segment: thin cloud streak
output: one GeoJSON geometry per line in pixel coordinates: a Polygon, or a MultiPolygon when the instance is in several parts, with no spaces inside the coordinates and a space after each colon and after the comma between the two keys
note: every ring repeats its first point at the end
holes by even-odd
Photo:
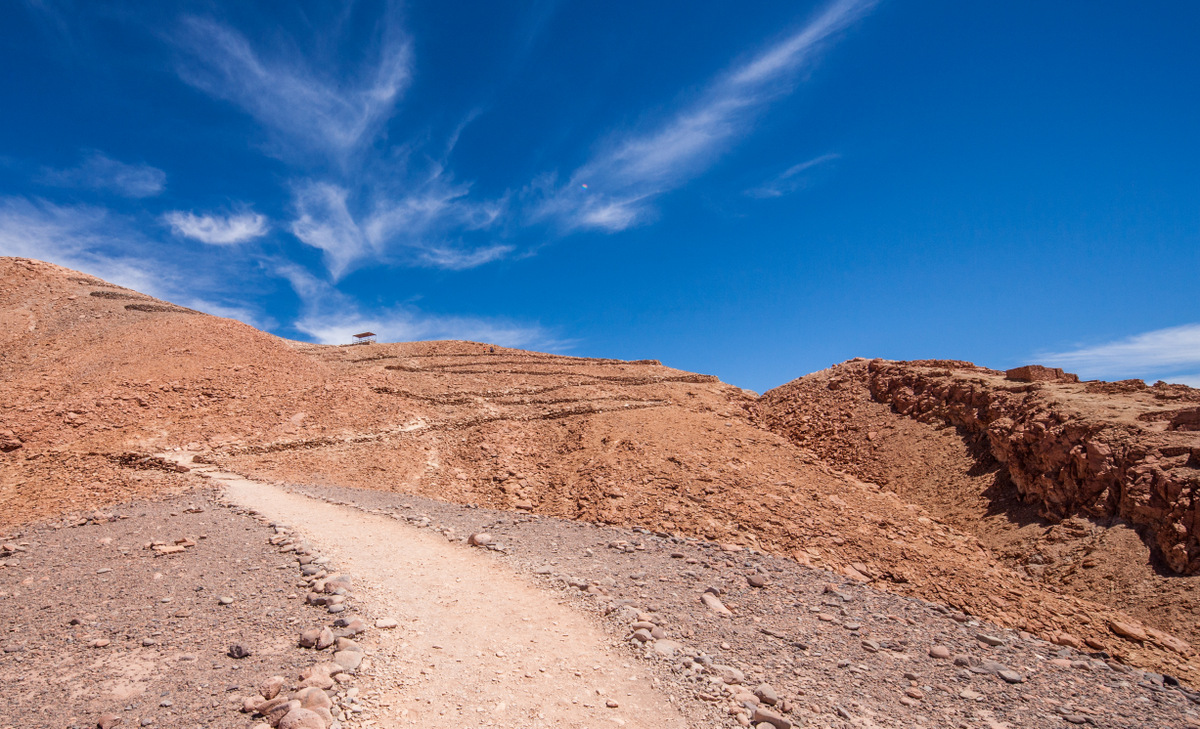
{"type": "Polygon", "coordinates": [[[182,80],[216,97],[234,103],[285,140],[286,152],[317,151],[342,164],[347,156],[372,139],[382,124],[390,117],[399,98],[412,79],[412,57],[410,43],[395,32],[392,21],[386,19],[382,43],[371,66],[357,79],[344,80],[320,74],[298,59],[267,58],[255,50],[243,34],[211,19],[191,17],[185,19],[175,43],[188,57],[177,69],[182,80]]]}
{"type": "Polygon", "coordinates": [[[1200,322],[1151,331],[1112,342],[1068,351],[1041,355],[1039,360],[1074,371],[1088,378],[1132,377],[1145,374],[1193,371],[1200,366],[1200,322]]]}
{"type": "Polygon", "coordinates": [[[63,169],[44,169],[38,177],[38,181],[48,186],[83,188],[112,192],[120,196],[137,199],[157,196],[165,190],[166,174],[160,169],[144,164],[127,164],[111,158],[100,152],[91,152],[78,167],[63,169]]]}
{"type": "Polygon", "coordinates": [[[678,187],[708,169],[728,149],[751,129],[754,118],[768,103],[791,92],[798,71],[811,61],[835,36],[866,14],[874,6],[874,0],[839,0],[830,5],[803,29],[717,76],[695,100],[652,131],[612,141],[598,155],[572,173],[566,185],[550,190],[533,215],[534,220],[551,219],[570,230],[589,227],[614,233],[646,221],[653,214],[649,203],[656,197],[678,187]]]}
{"type": "Polygon", "coordinates": [[[428,267],[459,271],[477,267],[504,258],[514,250],[514,246],[506,245],[494,245],[488,247],[465,250],[458,250],[451,248],[431,248],[422,252],[419,257],[419,261],[428,267]]]}
{"type": "Polygon", "coordinates": [[[198,215],[189,211],[171,211],[163,215],[163,221],[170,226],[176,235],[193,239],[211,245],[237,245],[263,236],[268,232],[269,226],[264,215],[248,212],[225,216],[209,215],[198,215]]]}
{"type": "Polygon", "coordinates": [[[762,184],[744,192],[745,196],[761,199],[765,199],[783,197],[804,187],[806,183],[803,179],[798,177],[801,173],[840,158],[840,154],[830,153],[796,164],[762,184]]]}

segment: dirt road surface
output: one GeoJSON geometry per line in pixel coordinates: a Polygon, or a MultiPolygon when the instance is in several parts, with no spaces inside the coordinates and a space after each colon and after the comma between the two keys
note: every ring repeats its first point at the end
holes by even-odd
{"type": "Polygon", "coordinates": [[[679,709],[655,689],[652,675],[612,649],[612,641],[584,617],[489,558],[487,554],[397,522],[325,503],[231,474],[213,472],[212,481],[225,486],[228,499],[287,525],[314,543],[355,579],[358,599],[371,614],[396,618],[399,628],[379,631],[374,676],[381,705],[392,713],[378,718],[381,726],[417,724],[427,727],[685,727],[688,723],[679,709]]]}

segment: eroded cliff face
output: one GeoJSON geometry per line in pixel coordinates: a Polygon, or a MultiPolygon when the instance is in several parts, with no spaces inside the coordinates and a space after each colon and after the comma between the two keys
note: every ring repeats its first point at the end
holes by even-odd
{"type": "Polygon", "coordinates": [[[1166,566],[1182,575],[1200,573],[1200,436],[1189,429],[1200,391],[1177,385],[1158,384],[1150,388],[1140,383],[1019,382],[1006,379],[1004,373],[957,362],[925,362],[903,363],[875,360],[867,366],[871,396],[880,403],[889,403],[896,412],[927,422],[941,422],[958,427],[986,443],[992,455],[1003,464],[1024,501],[1038,504],[1044,517],[1059,520],[1080,512],[1099,517],[1120,517],[1138,526],[1166,566]]]}

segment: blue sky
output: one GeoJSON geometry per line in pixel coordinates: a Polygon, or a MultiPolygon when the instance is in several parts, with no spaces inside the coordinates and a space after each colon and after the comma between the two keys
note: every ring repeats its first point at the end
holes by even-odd
{"type": "Polygon", "coordinates": [[[364,328],[388,340],[463,338],[588,356],[654,358],[759,391],[851,357],[967,359],[1000,369],[1039,360],[1094,377],[1200,382],[1200,5],[1192,3],[724,2],[644,3],[114,3],[25,0],[0,6],[0,253],[47,259],[291,338],[339,344],[364,328]]]}

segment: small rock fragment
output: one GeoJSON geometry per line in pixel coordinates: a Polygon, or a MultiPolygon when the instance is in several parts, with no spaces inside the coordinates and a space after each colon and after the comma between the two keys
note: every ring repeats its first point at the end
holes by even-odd
{"type": "Polygon", "coordinates": [[[251,650],[240,644],[234,644],[229,647],[227,652],[230,657],[236,659],[243,659],[251,655],[251,650]]]}
{"type": "Polygon", "coordinates": [[[335,641],[334,648],[335,652],[342,651],[352,651],[363,652],[362,647],[354,641],[348,638],[342,637],[338,637],[335,641]]]}
{"type": "Polygon", "coordinates": [[[123,723],[123,718],[115,714],[110,713],[101,716],[98,721],[97,724],[98,729],[111,729],[120,725],[123,723]]]}
{"type": "Polygon", "coordinates": [[[1114,620],[1109,620],[1107,624],[1110,630],[1115,634],[1125,639],[1140,643],[1150,639],[1145,630],[1141,625],[1134,623],[1130,623],[1114,620]]]}
{"type": "Polygon", "coordinates": [[[267,700],[274,699],[282,689],[286,681],[282,676],[273,676],[266,679],[259,684],[258,689],[261,696],[267,700]]]}
{"type": "Polygon", "coordinates": [[[710,610],[724,616],[732,616],[733,613],[728,609],[716,595],[708,592],[701,595],[701,600],[710,610]]]}
{"type": "Polygon", "coordinates": [[[355,671],[363,661],[364,655],[362,652],[354,651],[341,651],[334,653],[333,658],[335,662],[347,671],[355,671]]]}
{"type": "MultiPolygon", "coordinates": [[[[277,726],[280,720],[292,707],[292,702],[283,697],[278,697],[264,702],[259,705],[257,711],[264,716],[268,724],[272,726],[277,726]]],[[[299,707],[301,703],[295,702],[294,706],[299,707]]]]}
{"type": "Polygon", "coordinates": [[[775,691],[769,684],[763,683],[754,689],[754,694],[764,705],[773,706],[777,704],[779,700],[778,694],[775,691]]]}
{"type": "Polygon", "coordinates": [[[792,725],[791,721],[775,711],[765,708],[759,707],[754,710],[751,721],[755,723],[766,723],[777,729],[791,729],[792,725]]]}

